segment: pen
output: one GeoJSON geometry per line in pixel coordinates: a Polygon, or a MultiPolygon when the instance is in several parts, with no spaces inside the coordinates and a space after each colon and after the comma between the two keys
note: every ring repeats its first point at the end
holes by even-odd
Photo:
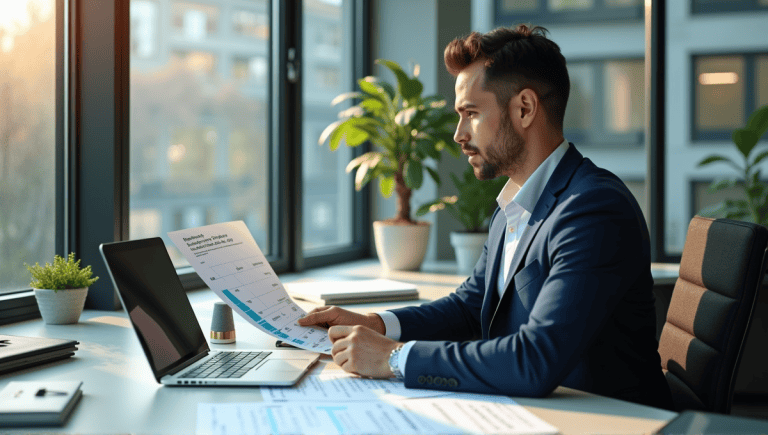
{"type": "Polygon", "coordinates": [[[68,393],[64,391],[51,391],[44,388],[42,388],[37,391],[35,395],[36,397],[53,396],[66,396],[68,393]]]}
{"type": "Polygon", "coordinates": [[[281,340],[277,340],[276,343],[276,347],[286,347],[295,348],[295,346],[281,340]]]}

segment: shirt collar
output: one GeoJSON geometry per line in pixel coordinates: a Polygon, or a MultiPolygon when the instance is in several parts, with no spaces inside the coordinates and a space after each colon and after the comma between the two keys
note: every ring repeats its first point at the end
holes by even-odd
{"type": "Polygon", "coordinates": [[[570,146],[567,140],[564,140],[539,166],[520,188],[509,179],[496,199],[499,207],[503,210],[513,201],[531,214],[534,207],[556,167],[570,146]]]}

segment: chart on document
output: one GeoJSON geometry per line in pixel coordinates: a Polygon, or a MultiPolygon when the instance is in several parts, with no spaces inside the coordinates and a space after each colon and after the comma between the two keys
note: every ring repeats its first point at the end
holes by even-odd
{"type": "Polygon", "coordinates": [[[217,295],[250,323],[265,332],[303,349],[329,354],[332,345],[325,330],[321,328],[303,327],[297,324],[297,320],[307,314],[287,293],[283,285],[251,235],[243,221],[236,221],[177,231],[168,233],[171,239],[198,274],[217,295]]]}

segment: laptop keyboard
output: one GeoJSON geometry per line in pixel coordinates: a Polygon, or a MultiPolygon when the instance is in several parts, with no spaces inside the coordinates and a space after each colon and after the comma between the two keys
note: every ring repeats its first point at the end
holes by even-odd
{"type": "Polygon", "coordinates": [[[263,361],[272,352],[260,352],[220,352],[216,354],[206,362],[180,375],[181,378],[240,378],[251,369],[263,361]]]}

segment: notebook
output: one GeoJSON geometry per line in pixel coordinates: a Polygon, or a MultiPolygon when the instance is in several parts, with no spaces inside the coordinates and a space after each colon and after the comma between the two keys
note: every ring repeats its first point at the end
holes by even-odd
{"type": "Polygon", "coordinates": [[[419,299],[419,295],[416,285],[385,279],[372,279],[368,280],[340,281],[319,281],[295,283],[289,283],[285,285],[287,291],[293,298],[305,300],[320,304],[331,305],[409,300],[419,299]]]}
{"type": "Polygon", "coordinates": [[[100,245],[100,250],[114,285],[132,324],[156,379],[159,383],[172,386],[285,386],[295,384],[319,357],[317,353],[302,350],[270,349],[215,351],[210,349],[187,296],[161,238],[134,240],[100,245]]]}
{"type": "Polygon", "coordinates": [[[0,427],[27,426],[60,426],[64,424],[82,395],[82,381],[60,381],[43,380],[37,381],[10,382],[0,393],[0,427]]]}
{"type": "Polygon", "coordinates": [[[77,349],[79,342],[71,340],[39,337],[29,337],[6,335],[0,334],[0,373],[23,369],[37,365],[71,357],[77,349]]]}

